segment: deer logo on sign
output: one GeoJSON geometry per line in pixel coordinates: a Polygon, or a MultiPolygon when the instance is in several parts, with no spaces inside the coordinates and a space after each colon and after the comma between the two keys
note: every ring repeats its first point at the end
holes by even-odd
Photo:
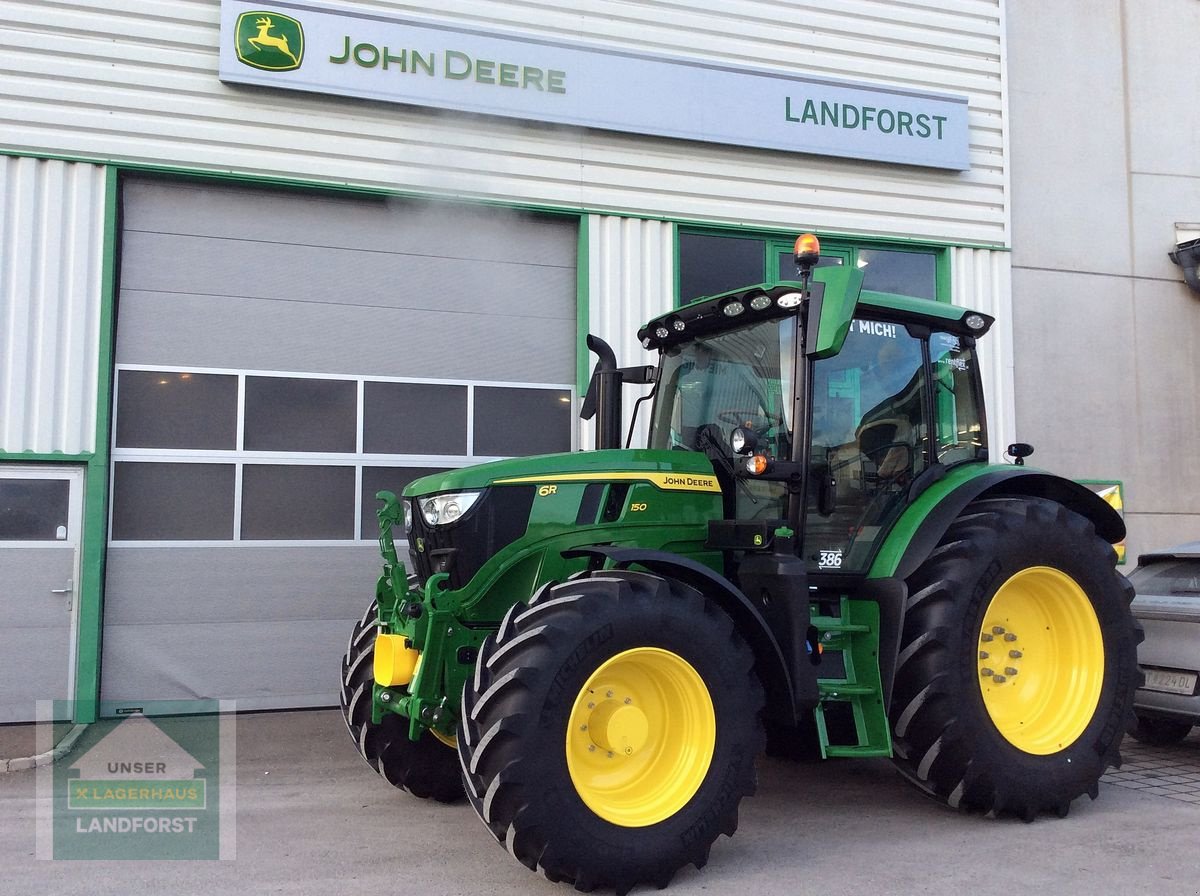
{"type": "Polygon", "coordinates": [[[254,11],[244,13],[239,16],[236,29],[236,51],[239,61],[251,67],[269,71],[289,71],[299,68],[303,59],[304,37],[300,22],[282,14],[254,11]]]}

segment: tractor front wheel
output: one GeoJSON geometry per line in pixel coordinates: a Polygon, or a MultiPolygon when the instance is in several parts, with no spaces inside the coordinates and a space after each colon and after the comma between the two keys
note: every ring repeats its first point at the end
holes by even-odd
{"type": "Polygon", "coordinates": [[[701,868],[716,837],[735,833],[739,800],[755,791],[755,759],[764,745],[760,715],[764,700],[749,648],[723,610],[689,587],[648,574],[610,570],[545,589],[527,607],[518,603],[481,649],[474,678],[465,686],[458,741],[468,798],[492,834],[526,866],[583,890],[610,886],[620,895],[642,882],[665,887],[677,870],[690,862],[701,868]]]}
{"type": "Polygon", "coordinates": [[[449,803],[462,799],[463,788],[456,755],[452,746],[441,742],[428,731],[417,741],[410,740],[408,720],[393,713],[386,714],[378,725],[371,720],[374,679],[374,644],[377,631],[377,605],[373,602],[353,629],[341,667],[340,705],[347,728],[360,754],[389,783],[416,796],[449,803]]]}
{"type": "Polygon", "coordinates": [[[1099,778],[1109,766],[1120,764],[1119,743],[1132,717],[1132,699],[1140,678],[1135,649],[1143,634],[1129,611],[1133,588],[1114,570],[1115,553],[1083,517],[1054,502],[1033,498],[977,500],[955,521],[925,564],[912,576],[891,705],[896,765],[920,789],[957,807],[975,811],[1017,814],[1029,821],[1044,810],[1065,816],[1073,799],[1083,794],[1097,795],[1099,778]]]}

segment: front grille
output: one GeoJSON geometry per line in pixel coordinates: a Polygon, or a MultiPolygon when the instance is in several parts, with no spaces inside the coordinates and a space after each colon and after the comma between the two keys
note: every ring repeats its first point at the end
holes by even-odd
{"type": "Polygon", "coordinates": [[[412,567],[423,585],[435,572],[449,573],[450,588],[456,590],[465,586],[487,560],[525,534],[534,498],[535,486],[495,486],[487,489],[464,517],[453,523],[434,527],[426,524],[415,499],[411,499],[413,524],[409,539],[409,554],[412,567]]]}

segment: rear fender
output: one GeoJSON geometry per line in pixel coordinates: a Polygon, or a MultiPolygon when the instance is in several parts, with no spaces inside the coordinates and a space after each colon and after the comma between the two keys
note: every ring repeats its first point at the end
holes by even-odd
{"type": "MultiPolygon", "coordinates": [[[[1126,530],[1121,515],[1090,489],[1071,480],[1041,471],[1015,466],[992,466],[982,473],[952,487],[943,495],[935,496],[936,484],[921,499],[931,498],[936,501],[930,509],[921,509],[924,499],[918,502],[904,514],[924,514],[901,551],[883,549],[870,572],[870,578],[885,577],[908,578],[930,555],[952,523],[973,500],[1003,497],[1037,497],[1057,502],[1090,520],[1101,537],[1114,544],[1125,538],[1126,530]]],[[[904,538],[904,517],[888,538],[904,538]]]]}
{"type": "Polygon", "coordinates": [[[768,711],[774,719],[790,727],[798,724],[794,689],[783,652],[763,615],[744,593],[722,576],[700,563],[668,552],[608,545],[594,545],[564,551],[562,555],[567,559],[587,557],[598,567],[609,561],[615,569],[625,569],[637,565],[658,576],[670,578],[696,589],[719,605],[732,619],[739,632],[746,640],[754,655],[759,676],[766,692],[768,711]]]}

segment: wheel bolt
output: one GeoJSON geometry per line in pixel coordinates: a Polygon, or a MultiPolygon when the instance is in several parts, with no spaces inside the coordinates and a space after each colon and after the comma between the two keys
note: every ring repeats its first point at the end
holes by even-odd
{"type": "Polygon", "coordinates": [[[580,726],[580,730],[583,731],[587,731],[589,726],[585,724],[580,726]]]}
{"type": "Polygon", "coordinates": [[[588,704],[588,708],[590,709],[594,709],[595,707],[595,703],[593,702],[589,702],[588,704]]]}
{"type": "Polygon", "coordinates": [[[992,626],[992,633],[995,635],[1005,635],[1005,629],[1001,626],[992,626]]]}
{"type": "Polygon", "coordinates": [[[979,653],[979,659],[989,659],[989,653],[981,650],[979,653]]]}
{"type": "Polygon", "coordinates": [[[588,747],[589,752],[595,752],[596,748],[595,744],[590,744],[588,747]]]}
{"type": "Polygon", "coordinates": [[[1017,640],[1017,636],[1011,632],[1004,635],[1004,640],[1008,642],[1013,642],[1017,640]]]}
{"type": "Polygon", "coordinates": [[[1013,667],[1005,667],[1005,674],[1010,677],[1018,674],[1018,670],[1013,667]]]}
{"type": "Polygon", "coordinates": [[[1018,650],[1012,650],[1009,652],[1009,656],[1014,659],[1018,659],[1022,657],[1023,653],[1018,650]]]}
{"type": "Polygon", "coordinates": [[[610,751],[610,752],[607,753],[607,757],[610,759],[614,758],[614,753],[610,751]]]}
{"type": "Polygon", "coordinates": [[[981,642],[989,642],[993,640],[993,635],[989,633],[983,633],[981,636],[981,642]]]}
{"type": "Polygon", "coordinates": [[[1006,681],[1006,677],[1003,675],[995,675],[992,680],[996,683],[1002,683],[1006,681]]]}
{"type": "Polygon", "coordinates": [[[626,697],[623,702],[627,705],[628,705],[632,703],[632,699],[630,697],[626,697]]]}
{"type": "Polygon", "coordinates": [[[993,669],[985,668],[980,669],[982,677],[990,677],[994,675],[993,669]]]}
{"type": "Polygon", "coordinates": [[[610,699],[614,697],[614,693],[611,689],[606,692],[606,697],[610,699]]]}

